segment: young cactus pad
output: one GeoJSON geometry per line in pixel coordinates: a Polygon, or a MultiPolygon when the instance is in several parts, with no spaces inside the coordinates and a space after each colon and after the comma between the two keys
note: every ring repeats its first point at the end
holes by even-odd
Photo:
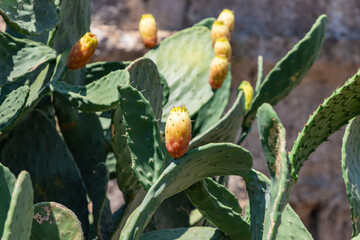
{"type": "Polygon", "coordinates": [[[171,109],[171,110],[165,125],[165,137],[166,147],[171,157],[175,158],[179,158],[185,154],[187,150],[191,137],[192,126],[190,117],[186,108],[184,107],[175,107],[171,109]]]}

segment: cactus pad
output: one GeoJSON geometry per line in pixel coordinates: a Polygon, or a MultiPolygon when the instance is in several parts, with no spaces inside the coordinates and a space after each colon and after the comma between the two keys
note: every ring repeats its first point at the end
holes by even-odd
{"type": "Polygon", "coordinates": [[[241,147],[230,143],[220,143],[218,144],[209,144],[192,150],[180,158],[172,161],[149,190],[142,203],[131,215],[128,219],[120,237],[121,240],[135,239],[139,239],[145,227],[153,214],[163,200],[171,196],[184,190],[193,184],[205,178],[220,175],[236,175],[243,176],[248,173],[252,165],[252,158],[249,152],[241,147]]]}
{"type": "Polygon", "coordinates": [[[118,185],[120,189],[124,194],[126,199],[130,198],[137,193],[140,186],[139,182],[131,167],[132,164],[131,155],[127,142],[127,135],[122,111],[120,105],[114,110],[112,116],[112,146],[116,160],[116,172],[118,185]]]}
{"type": "Polygon", "coordinates": [[[237,240],[251,240],[250,225],[244,221],[241,215],[242,211],[237,198],[225,187],[210,178],[204,180],[194,184],[185,191],[193,205],[198,209],[203,216],[232,239],[237,240]]]}
{"type": "Polygon", "coordinates": [[[208,239],[217,240],[228,240],[228,239],[222,232],[215,228],[207,227],[192,227],[190,228],[184,228],[168,229],[155,231],[147,233],[141,236],[140,240],[151,240],[155,239],[160,240],[187,240],[191,239],[202,240],[210,240],[208,239]]]}
{"type": "Polygon", "coordinates": [[[4,228],[3,234],[1,240],[10,240],[29,239],[31,232],[32,221],[33,213],[33,207],[34,193],[31,182],[30,175],[25,171],[21,171],[15,183],[13,191],[11,196],[11,200],[5,223],[4,228]]]}
{"type": "Polygon", "coordinates": [[[290,193],[295,182],[291,178],[291,172],[292,166],[288,158],[286,148],[286,136],[285,129],[270,104],[265,103],[259,108],[257,113],[259,134],[265,156],[271,176],[270,195],[270,199],[265,214],[264,235],[268,239],[276,239],[277,233],[281,220],[281,215],[289,200],[290,193]]]}
{"type": "Polygon", "coordinates": [[[78,168],[73,158],[64,141],[57,131],[53,124],[41,111],[33,110],[29,116],[25,119],[12,130],[4,144],[1,154],[1,160],[12,172],[17,173],[24,169],[30,173],[34,187],[34,198],[35,202],[43,201],[49,199],[54,199],[67,206],[74,211],[81,221],[83,227],[87,232],[88,224],[88,213],[85,187],[78,168]],[[19,151],[19,146],[22,146],[22,151],[19,151]]]}
{"type": "Polygon", "coordinates": [[[326,15],[321,15],[314,24],[310,30],[303,39],[298,42],[276,65],[265,78],[257,89],[259,90],[256,92],[249,111],[243,124],[244,128],[249,128],[256,114],[257,110],[262,104],[266,102],[272,105],[276,104],[290,93],[290,91],[298,85],[307,73],[320,53],[325,36],[326,24],[326,15]]]}
{"type": "Polygon", "coordinates": [[[15,0],[2,0],[0,3],[0,13],[4,19],[6,23],[16,31],[20,33],[27,34],[39,35],[45,32],[49,31],[54,28],[59,24],[60,20],[60,15],[59,11],[55,5],[53,1],[47,0],[37,0],[33,1],[27,0],[23,1],[15,0]]]}
{"type": "Polygon", "coordinates": [[[136,89],[141,92],[144,97],[149,101],[154,113],[156,119],[161,119],[162,113],[162,108],[163,96],[161,79],[156,66],[152,60],[144,58],[140,58],[131,63],[131,65],[126,68],[129,72],[130,78],[130,84],[136,89]]]}
{"type": "Polygon", "coordinates": [[[359,220],[360,212],[360,181],[359,177],[360,167],[360,154],[359,149],[360,143],[359,139],[360,133],[360,117],[355,117],[350,123],[347,127],[344,136],[343,140],[342,153],[342,169],[344,181],[345,183],[347,196],[350,204],[351,216],[352,221],[353,225],[353,237],[359,236],[360,230],[360,224],[359,220]]]}
{"type": "Polygon", "coordinates": [[[142,94],[131,86],[119,87],[121,111],[122,110],[124,119],[128,145],[131,153],[132,163],[132,168],[138,179],[146,190],[149,189],[159,176],[164,168],[165,162],[161,147],[160,133],[158,127],[157,119],[155,117],[149,102],[145,98],[142,94]]]}
{"type": "Polygon", "coordinates": [[[291,161],[294,167],[294,171],[292,173],[292,177],[296,180],[301,167],[308,158],[311,153],[323,142],[327,140],[329,136],[338,130],[354,117],[360,114],[360,103],[359,99],[360,85],[360,70],[355,75],[348,80],[343,86],[334,91],[332,95],[325,100],[310,117],[308,121],[298,136],[289,155],[291,161]]]}
{"type": "Polygon", "coordinates": [[[18,39],[11,36],[5,33],[0,32],[0,66],[2,70],[0,73],[0,85],[4,85],[6,82],[13,81],[20,77],[33,71],[39,66],[56,58],[56,52],[52,49],[44,44],[33,41],[26,39],[18,39]]]}
{"type": "Polygon", "coordinates": [[[172,36],[162,41],[157,48],[150,51],[144,56],[154,61],[160,73],[164,76],[167,81],[170,91],[169,99],[163,110],[162,122],[166,121],[168,114],[172,106],[185,106],[188,110],[191,116],[197,113],[202,106],[212,97],[213,93],[208,83],[209,69],[210,63],[214,55],[211,44],[210,35],[210,31],[205,27],[200,26],[193,27],[180,31],[172,36]]]}
{"type": "Polygon", "coordinates": [[[0,197],[1,195],[0,202],[0,236],[2,236],[4,225],[7,215],[8,210],[10,205],[11,197],[16,179],[14,175],[12,174],[8,168],[4,166],[0,163],[0,197]]]}
{"type": "Polygon", "coordinates": [[[26,102],[29,96],[29,87],[27,86],[22,86],[17,89],[12,91],[8,94],[5,96],[1,95],[0,98],[0,132],[2,132],[8,128],[15,124],[16,120],[18,119],[22,112],[26,104],[26,102]]]}
{"type": "Polygon", "coordinates": [[[50,239],[57,240],[83,240],[84,236],[81,228],[81,224],[76,215],[69,209],[63,205],[55,202],[40,202],[34,205],[34,215],[33,220],[30,240],[46,240],[50,239]]]}
{"type": "MultiPolygon", "coordinates": [[[[244,177],[246,184],[246,188],[248,192],[249,196],[250,209],[251,221],[251,230],[253,239],[268,239],[268,237],[263,235],[264,221],[265,217],[265,213],[269,203],[269,190],[271,183],[269,179],[263,174],[254,170],[251,170],[248,175],[244,177]]],[[[291,207],[288,203],[281,216],[281,222],[279,226],[276,238],[278,240],[298,239],[301,240],[311,240],[313,239],[310,233],[306,229],[300,218],[291,207]]]]}
{"type": "Polygon", "coordinates": [[[117,70],[119,71],[112,72],[97,81],[91,83],[85,86],[81,86],[71,85],[63,82],[53,81],[50,83],[50,87],[51,91],[55,94],[69,106],[76,108],[83,111],[93,112],[100,111],[104,111],[115,108],[117,104],[119,96],[118,92],[116,87],[122,84],[128,84],[129,78],[128,72],[125,70],[117,70]]]}

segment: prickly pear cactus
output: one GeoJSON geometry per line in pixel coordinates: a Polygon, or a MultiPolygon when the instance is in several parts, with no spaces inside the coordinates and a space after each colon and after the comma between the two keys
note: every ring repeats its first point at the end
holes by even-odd
{"type": "Polygon", "coordinates": [[[30,176],[26,171],[21,171],[15,183],[14,188],[12,192],[10,204],[7,214],[7,217],[5,222],[3,231],[2,240],[8,240],[29,239],[31,233],[31,229],[33,213],[33,207],[34,193],[31,181],[30,176]]]}
{"type": "Polygon", "coordinates": [[[139,239],[145,227],[149,221],[152,215],[159,206],[163,200],[175,194],[184,190],[196,182],[206,178],[218,175],[237,175],[244,176],[250,170],[252,163],[252,158],[248,151],[236,145],[228,143],[223,143],[219,144],[210,144],[194,149],[179,159],[175,159],[170,163],[150,189],[139,207],[131,214],[126,223],[120,237],[121,240],[130,239],[139,239]],[[201,168],[195,167],[200,165],[201,168]]]}
{"type": "Polygon", "coordinates": [[[305,37],[301,40],[289,51],[285,57],[281,59],[260,84],[256,91],[250,108],[243,125],[245,129],[250,127],[252,121],[255,117],[257,110],[262,104],[266,102],[272,105],[277,104],[282,99],[288,95],[292,89],[296,87],[301,81],[309,70],[318,56],[321,50],[325,35],[326,23],[326,14],[319,17],[305,37]]]}
{"type": "Polygon", "coordinates": [[[350,205],[352,224],[353,222],[353,232],[352,237],[359,236],[360,228],[360,222],[358,221],[360,214],[360,192],[359,188],[360,154],[359,149],[360,121],[360,117],[355,117],[357,118],[352,119],[345,131],[343,140],[342,153],[342,169],[346,190],[347,195],[350,205]]]}
{"type": "Polygon", "coordinates": [[[32,225],[31,235],[30,240],[45,240],[49,239],[68,240],[83,240],[84,237],[80,222],[76,215],[69,209],[63,205],[55,202],[39,202],[34,205],[34,215],[32,225]]]}
{"type": "Polygon", "coordinates": [[[12,191],[13,193],[14,185],[16,180],[15,176],[11,173],[9,169],[1,164],[0,165],[0,196],[1,194],[0,203],[0,236],[2,236],[3,232],[4,225],[7,215],[8,210],[10,205],[11,197],[12,191]]]}
{"type": "Polygon", "coordinates": [[[46,0],[28,1],[6,0],[0,1],[0,14],[4,19],[8,26],[12,27],[15,30],[20,33],[26,34],[39,35],[45,32],[49,31],[58,25],[60,21],[60,15],[59,10],[53,1],[46,0]]]}

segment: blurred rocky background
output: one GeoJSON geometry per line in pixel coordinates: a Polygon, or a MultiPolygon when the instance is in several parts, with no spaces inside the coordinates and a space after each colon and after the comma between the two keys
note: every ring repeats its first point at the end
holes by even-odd
{"type": "MultiPolygon", "coordinates": [[[[233,48],[233,93],[242,80],[248,80],[255,86],[257,67],[256,63],[258,55],[262,55],[264,59],[265,73],[267,73],[308,30],[319,15],[327,13],[328,21],[326,38],[321,55],[303,81],[287,98],[277,105],[275,109],[287,131],[287,145],[290,150],[293,142],[311,114],[324,99],[356,72],[360,63],[360,1],[356,0],[236,0],[92,0],[92,21],[91,30],[98,36],[99,46],[93,61],[132,60],[143,55],[146,51],[141,42],[137,29],[140,16],[145,13],[152,13],[157,21],[160,30],[159,37],[162,39],[207,17],[217,17],[223,8],[233,9],[237,18],[231,41],[233,48]]],[[[299,215],[316,240],[337,240],[350,239],[352,231],[349,206],[341,173],[341,150],[343,130],[331,136],[328,142],[321,145],[305,164],[300,173],[299,180],[292,193],[290,203],[299,215]]],[[[254,156],[254,168],[268,174],[258,135],[256,123],[251,134],[244,145],[254,156]]],[[[230,177],[230,188],[237,195],[242,206],[246,205],[247,197],[244,185],[239,177],[230,177]]],[[[116,187],[116,181],[109,184],[109,196],[114,209],[122,203],[118,201],[120,194],[116,187]]]]}

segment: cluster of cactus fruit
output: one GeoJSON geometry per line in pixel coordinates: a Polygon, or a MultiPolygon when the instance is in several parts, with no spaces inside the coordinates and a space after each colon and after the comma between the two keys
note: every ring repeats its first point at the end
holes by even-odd
{"type": "Polygon", "coordinates": [[[360,166],[359,144],[360,120],[356,116],[360,114],[360,71],[324,101],[309,119],[290,152],[286,151],[285,130],[272,107],[289,94],[302,80],[320,53],[325,36],[326,16],[320,16],[306,35],[276,65],[267,75],[263,75],[262,56],[258,60],[258,74],[255,90],[246,80],[239,86],[236,98],[231,108],[225,112],[230,96],[231,78],[231,49],[229,38],[234,26],[234,14],[226,9],[217,18],[207,18],[189,28],[179,31],[158,44],[155,19],[150,15],[143,16],[139,25],[140,34],[146,47],[151,48],[143,57],[130,62],[124,61],[88,63],[97,46],[96,37],[89,32],[90,18],[90,0],[43,1],[35,6],[35,1],[21,1],[5,0],[0,2],[0,12],[7,25],[6,32],[0,32],[0,167],[0,235],[2,240],[39,239],[264,239],[313,239],[288,203],[291,191],[298,178],[300,168],[317,146],[351,120],[345,134],[342,156],[344,178],[351,207],[355,238],[360,235],[359,182],[358,174],[360,166]],[[252,169],[252,155],[240,145],[249,133],[253,120],[257,117],[261,141],[269,169],[271,179],[252,169]],[[236,198],[224,185],[221,179],[229,174],[243,177],[249,197],[249,203],[244,214],[236,198]],[[109,179],[116,179],[125,199],[125,204],[113,213],[106,192],[109,179]]]}

